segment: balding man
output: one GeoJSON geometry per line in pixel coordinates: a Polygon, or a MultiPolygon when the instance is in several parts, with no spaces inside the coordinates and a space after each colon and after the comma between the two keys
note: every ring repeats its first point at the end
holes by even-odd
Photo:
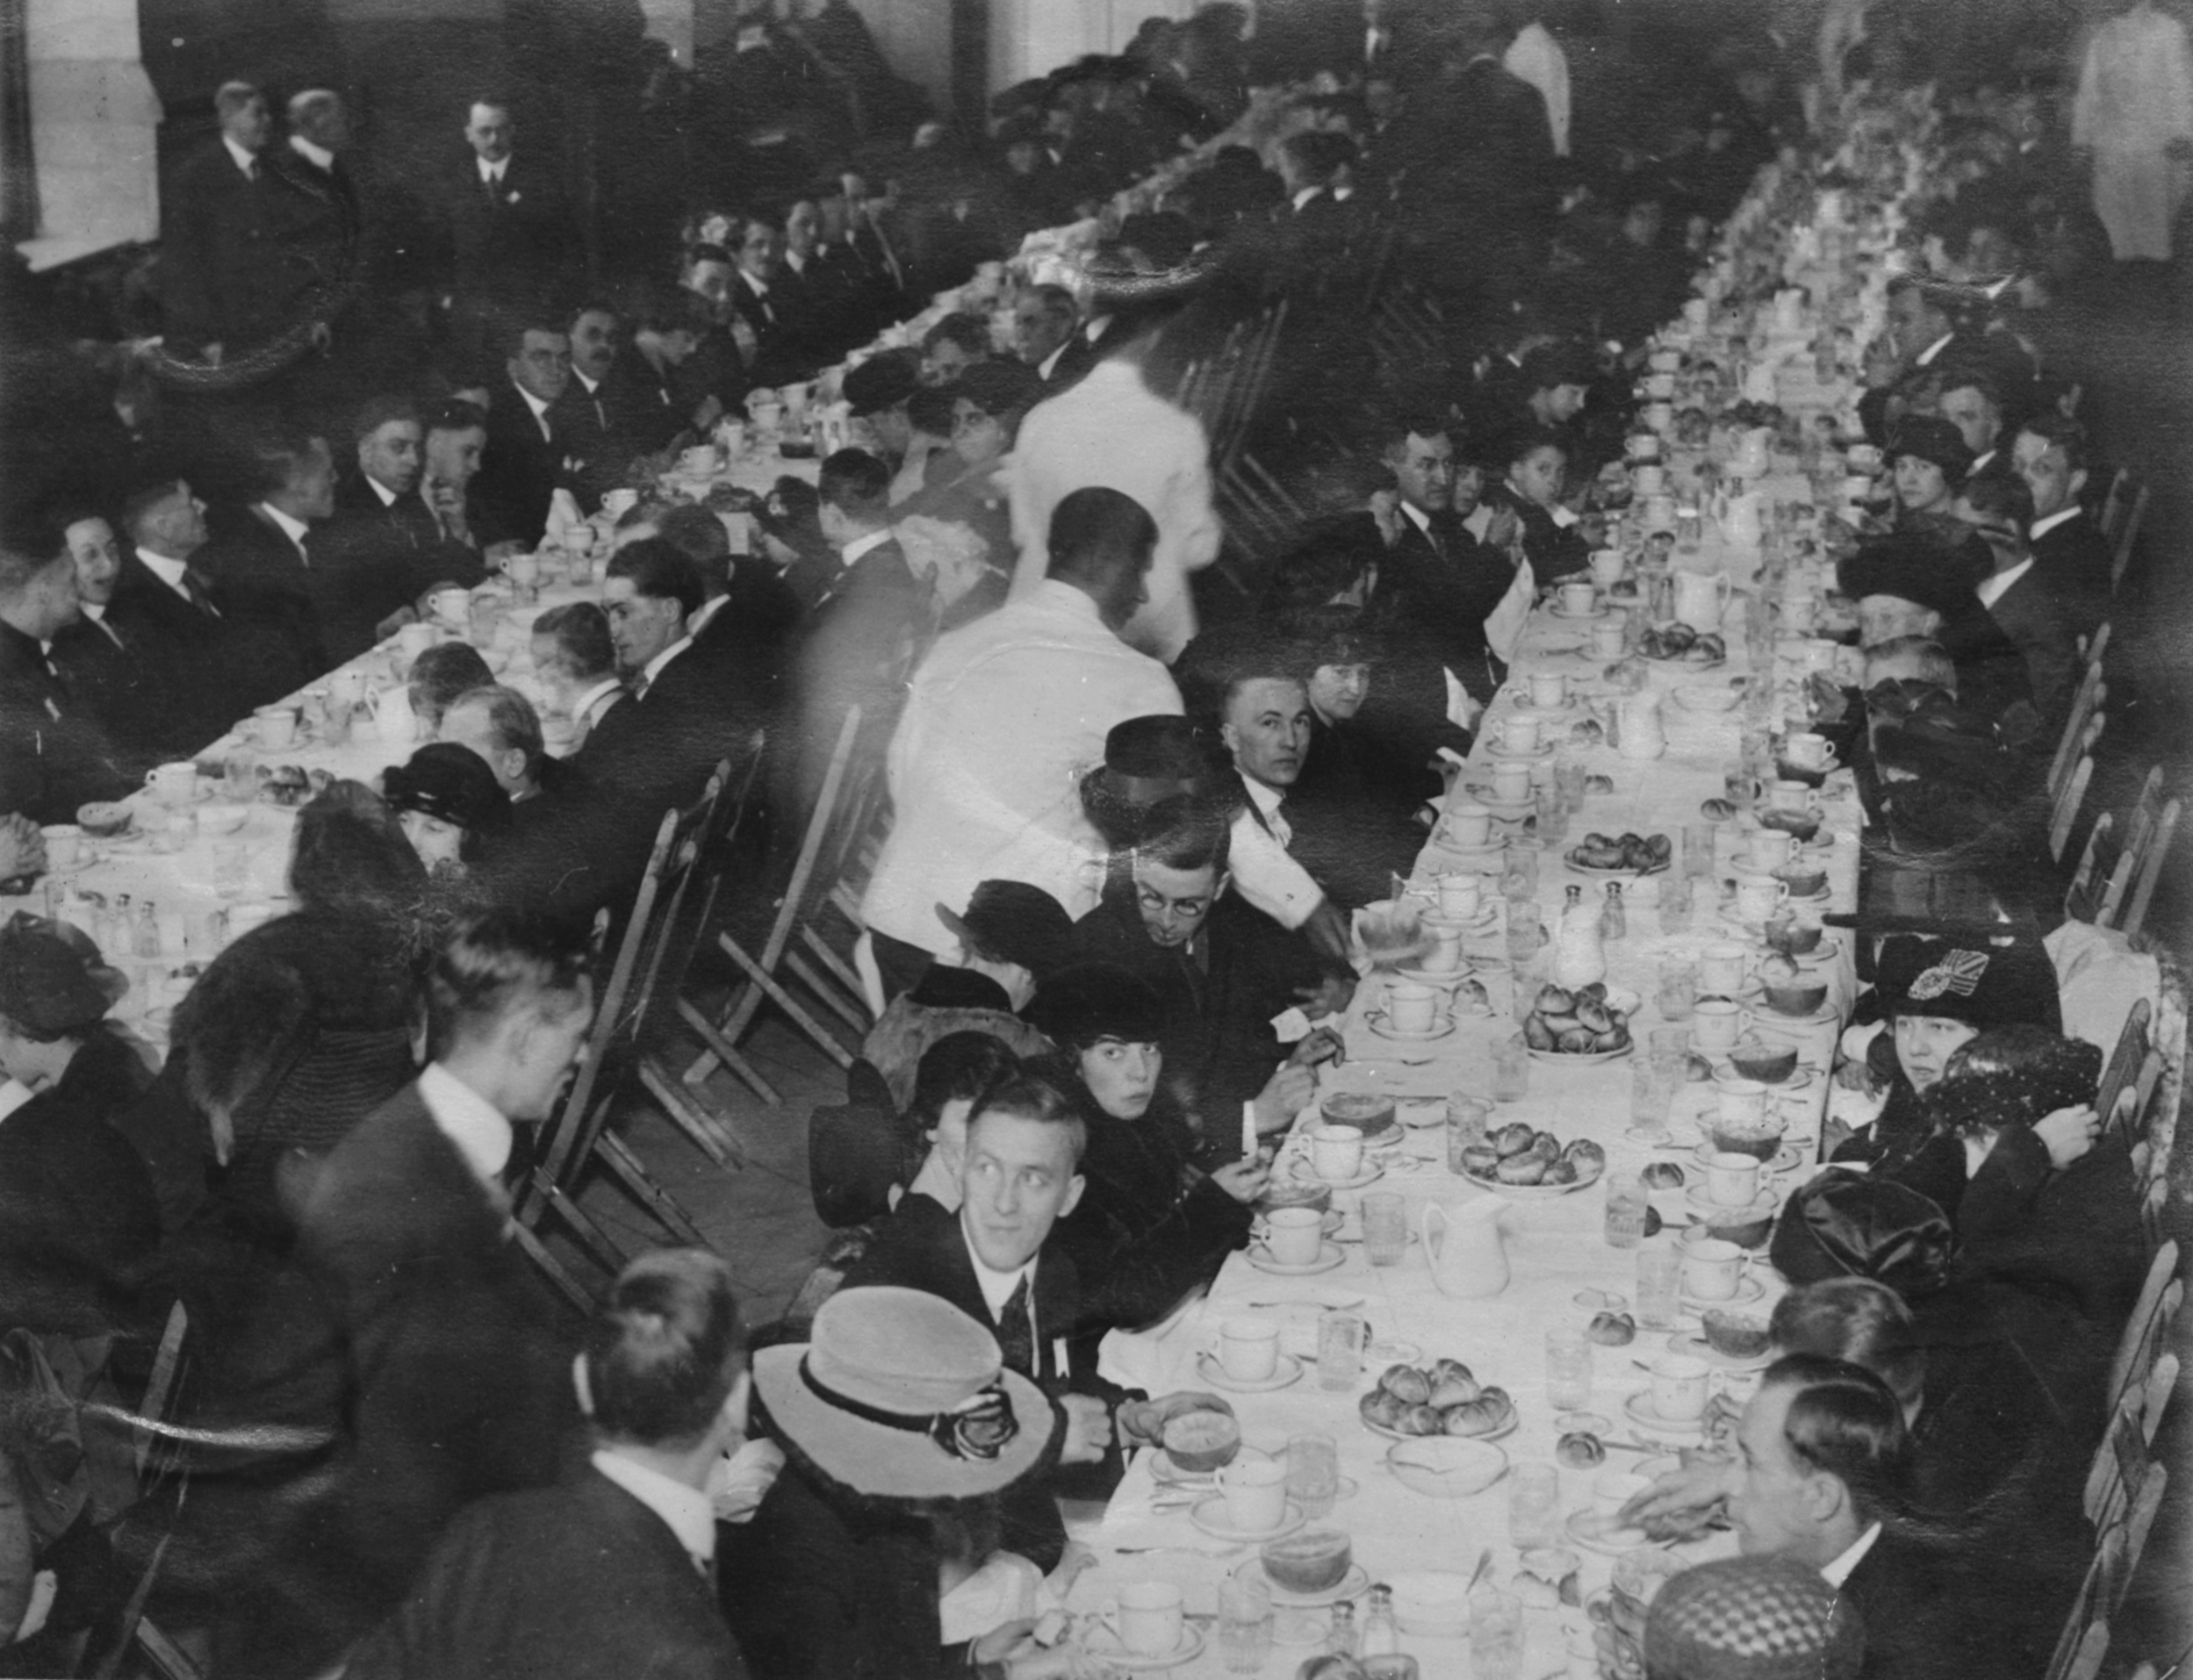
{"type": "Polygon", "coordinates": [[[346,111],[339,96],[330,90],[314,87],[296,94],[286,106],[289,133],[286,146],[266,154],[273,170],[286,188],[278,233],[284,261],[293,272],[293,281],[309,300],[324,303],[353,275],[361,226],[356,183],[342,159],[349,140],[346,111]]]}
{"type": "Polygon", "coordinates": [[[213,363],[262,341],[277,328],[285,299],[285,277],[277,255],[284,190],[263,159],[272,131],[268,103],[260,90],[247,82],[225,83],[215,95],[220,136],[176,171],[162,195],[162,226],[158,283],[169,349],[213,363]]]}

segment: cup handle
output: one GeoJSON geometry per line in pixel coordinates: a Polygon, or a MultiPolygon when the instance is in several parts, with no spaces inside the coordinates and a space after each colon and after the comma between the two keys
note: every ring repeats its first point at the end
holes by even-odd
{"type": "Polygon", "coordinates": [[[157,772],[156,769],[147,772],[143,779],[143,786],[149,787],[155,785],[157,772]]]}

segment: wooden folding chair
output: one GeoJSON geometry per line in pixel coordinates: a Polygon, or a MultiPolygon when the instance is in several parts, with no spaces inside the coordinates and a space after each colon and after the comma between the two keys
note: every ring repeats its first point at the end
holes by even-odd
{"type": "Polygon", "coordinates": [[[2181,1363],[2175,1353],[2161,1352],[2148,1372],[2129,1385],[2096,1453],[2086,1484],[2082,1507],[2097,1535],[2116,1522],[2136,1495],[2149,1462],[2148,1455],[2177,1382],[2181,1363]]]}
{"type": "MultiPolygon", "coordinates": [[[[701,800],[691,809],[665,811],[609,976],[599,994],[596,1011],[570,1092],[542,1134],[536,1162],[514,1210],[521,1243],[558,1289],[585,1310],[592,1303],[540,1242],[537,1229],[552,1212],[608,1272],[617,1272],[629,1256],[578,1203],[579,1182],[589,1166],[600,1165],[679,1240],[707,1247],[706,1238],[679,1204],[652,1177],[608,1124],[626,1072],[644,1066],[639,1043],[669,941],[700,861],[701,833],[710,831],[730,781],[728,760],[712,774],[701,800]]],[[[720,1165],[737,1158],[738,1146],[721,1118],[665,1081],[645,1081],[672,1122],[720,1165]]]]}
{"type": "Polygon", "coordinates": [[[2113,926],[2134,941],[2141,934],[2182,815],[2182,800],[2174,797],[2164,802],[2149,821],[2144,822],[2126,847],[2129,867],[2126,881],[2129,895],[2118,905],[2113,926]]]}
{"type": "Polygon", "coordinates": [[[2122,532],[2140,477],[2132,468],[2123,468],[2115,473],[2104,494],[2096,523],[2103,539],[2113,546],[2122,532]]]}
{"type": "Polygon", "coordinates": [[[783,1098],[738,1047],[765,1003],[775,1003],[820,1050],[843,1068],[850,1068],[854,1056],[810,1008],[788,991],[780,973],[787,969],[804,985],[811,985],[799,964],[787,964],[787,953],[797,931],[831,883],[817,880],[818,862],[827,854],[844,856],[845,829],[859,814],[849,797],[852,762],[861,728],[861,707],[849,706],[793,869],[759,956],[749,953],[728,930],[718,934],[717,945],[745,975],[719,1017],[712,1019],[687,996],[679,998],[678,1013],[707,1046],[681,1075],[686,1087],[698,1086],[720,1065],[728,1067],[771,1106],[780,1104],[783,1098]]]}
{"type": "Polygon", "coordinates": [[[98,1660],[82,1671],[95,1680],[114,1680],[133,1649],[164,1680],[204,1680],[204,1671],[146,1616],[145,1609],[173,1538],[172,1532],[162,1535],[123,1608],[116,1630],[98,1660]]]}
{"type": "MultiPolygon", "coordinates": [[[[164,1420],[182,1385],[183,1350],[188,1329],[188,1312],[180,1299],[171,1306],[155,1356],[147,1387],[133,1427],[134,1467],[140,1478],[147,1474],[149,1461],[161,1438],[156,1426],[164,1420]]],[[[170,1455],[162,1454],[163,1468],[170,1455]]]]}
{"type": "MultiPolygon", "coordinates": [[[[2105,911],[2110,888],[2124,854],[2115,812],[2103,811],[2092,822],[2065,899],[2065,911],[2067,917],[2097,926],[2106,926],[2105,911]]],[[[2092,760],[2082,760],[2080,775],[2074,778],[2073,798],[2052,828],[2052,840],[2060,829],[2066,840],[2075,816],[2079,793],[2082,792],[2092,760]]]]}
{"type": "Polygon", "coordinates": [[[2153,1369],[2159,1356],[2158,1352],[2183,1301],[2184,1285],[2175,1275],[2180,1257],[2178,1243],[2168,1240],[2158,1249],[2115,1353],[2106,1393],[2109,1413],[2113,1416],[2122,1404],[2136,1374],[2142,1375],[2153,1369]]]}
{"type": "Polygon", "coordinates": [[[813,895],[810,911],[796,929],[796,944],[786,952],[786,966],[827,1008],[863,1039],[876,1020],[854,960],[854,950],[863,929],[859,907],[887,825],[888,793],[881,749],[855,759],[843,798],[844,814],[818,858],[815,879],[821,887],[813,895]]]}
{"type": "Polygon", "coordinates": [[[2126,1017],[2098,1087],[2096,1106],[2106,1129],[2111,1123],[2122,1095],[2135,1084],[2150,1048],[2153,1004],[2148,998],[2137,999],[2126,1017]]]}
{"type": "Polygon", "coordinates": [[[2096,1619],[2083,1625],[2078,1640],[2067,1651],[2060,1644],[2058,1654],[2046,1672],[2046,1680],[2096,1680],[2109,1647],[2111,1634],[2106,1619],[2096,1619]]]}
{"type": "Polygon", "coordinates": [[[2046,778],[2046,786],[2053,802],[2060,798],[2066,781],[2082,756],[2090,752],[2102,730],[2095,721],[2106,704],[2107,690],[2103,673],[2103,657],[2110,639],[2110,626],[2105,623],[2097,630],[2089,650],[2089,664],[2077,689],[2046,778]]]}
{"type": "Polygon", "coordinates": [[[2138,482],[2128,496],[2118,529],[2110,538],[2112,544],[2110,587],[2113,593],[2120,588],[2129,566],[2150,499],[2151,487],[2144,482],[2138,482]]]}
{"type": "Polygon", "coordinates": [[[2046,1672],[2050,1680],[2092,1680],[2108,1645],[2108,1624],[2120,1606],[2143,1552],[2168,1482],[2167,1467],[2153,1463],[2139,1480],[2139,1490],[2128,1506],[2102,1536],[2046,1672]]]}

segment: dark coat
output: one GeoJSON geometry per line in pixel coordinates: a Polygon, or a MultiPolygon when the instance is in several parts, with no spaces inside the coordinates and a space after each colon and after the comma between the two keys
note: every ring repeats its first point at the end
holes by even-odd
{"type": "Polygon", "coordinates": [[[2057,730],[2068,713],[2080,668],[2081,614],[2077,603],[2057,595],[2036,564],[1985,610],[2024,657],[2035,708],[2046,729],[2057,730]]]}
{"type": "Polygon", "coordinates": [[[2031,548],[2035,558],[2034,572],[2057,598],[2073,607],[2074,633],[2089,636],[2110,611],[2112,558],[2110,546],[2098,527],[2083,511],[2031,540],[2031,548]]]}
{"type": "Polygon", "coordinates": [[[305,552],[256,506],[216,509],[210,540],[192,558],[192,566],[212,577],[217,590],[215,599],[226,618],[262,636],[268,657],[287,660],[278,693],[288,693],[331,667],[322,643],[318,595],[330,578],[306,563],[317,535],[307,532],[305,552]]]}
{"type": "Polygon", "coordinates": [[[77,808],[86,802],[118,800],[142,786],[90,710],[51,669],[37,642],[8,624],[0,623],[0,810],[21,814],[41,824],[75,822],[77,808]]]}
{"type": "Polygon", "coordinates": [[[9,1325],[83,1335],[131,1328],[141,1276],[159,1242],[159,1218],[149,1179],[134,1150],[107,1122],[134,1102],[152,1084],[152,1073],[126,1041],[102,1030],[90,1036],[60,1080],[26,1102],[0,1125],[0,1314],[9,1325]]]}
{"type": "Polygon", "coordinates": [[[478,159],[470,154],[449,168],[440,184],[442,232],[445,247],[445,272],[459,304],[473,309],[539,306],[570,268],[576,233],[561,183],[551,169],[528,152],[513,151],[500,186],[492,191],[481,181],[478,159]]]}
{"type": "Polygon", "coordinates": [[[757,341],[751,360],[742,359],[748,387],[775,387],[813,377],[817,364],[801,336],[799,313],[802,303],[797,277],[784,268],[770,284],[766,297],[757,291],[743,269],[734,271],[729,299],[733,312],[751,327],[757,341]]]}
{"type": "Polygon", "coordinates": [[[443,546],[431,513],[415,493],[384,505],[373,489],[360,481],[355,496],[338,499],[338,516],[313,539],[313,570],[325,574],[313,581],[325,652],[333,662],[344,663],[377,643],[378,627],[399,610],[413,603],[423,586],[421,575],[429,555],[443,546]]]}
{"type": "Polygon", "coordinates": [[[281,624],[254,612],[250,599],[237,600],[216,580],[202,576],[197,585],[203,600],[186,599],[158,578],[133,551],[125,554],[106,619],[160,675],[155,687],[165,705],[159,739],[174,753],[195,752],[257,705],[270,703],[292,692],[310,674],[300,666],[294,644],[281,624]]]}
{"type": "Polygon", "coordinates": [[[514,387],[500,391],[488,417],[487,440],[479,470],[471,485],[500,532],[532,548],[537,547],[544,532],[553,491],[572,482],[575,456],[571,442],[557,431],[554,407],[550,408],[549,434],[545,437],[523,394],[514,387]]]}
{"type": "Polygon", "coordinates": [[[142,649],[119,628],[104,627],[87,615],[54,638],[52,659],[72,693],[88,708],[113,746],[119,766],[133,769],[166,759],[172,750],[186,752],[204,744],[208,736],[203,734],[177,742],[169,714],[174,705],[167,674],[150,647],[142,649]]]}
{"type": "Polygon", "coordinates": [[[1391,743],[1363,726],[1360,719],[1330,724],[1313,714],[1310,748],[1300,774],[1286,800],[1286,816],[1294,836],[1291,851],[1340,906],[1354,907],[1390,896],[1393,873],[1408,874],[1425,840],[1425,829],[1410,819],[1418,807],[1440,792],[1436,778],[1419,759],[1413,776],[1396,759],[1391,743]]]}
{"type": "Polygon", "coordinates": [[[348,1673],[360,1680],[587,1680],[613,1674],[641,1680],[743,1680],[748,1670],[708,1586],[665,1523],[641,1502],[592,1467],[557,1487],[493,1497],[468,1508],[450,1524],[397,1613],[370,1636],[350,1659],[348,1673]]]}
{"type": "Polygon", "coordinates": [[[173,348],[190,349],[217,341],[232,359],[280,329],[290,289],[278,248],[289,191],[262,155],[255,178],[247,177],[218,139],[176,169],[163,191],[159,282],[166,332],[173,348]]]}

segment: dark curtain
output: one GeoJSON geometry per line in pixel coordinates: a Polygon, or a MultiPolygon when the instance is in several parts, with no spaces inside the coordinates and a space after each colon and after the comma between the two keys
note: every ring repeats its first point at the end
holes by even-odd
{"type": "Polygon", "coordinates": [[[0,0],[0,233],[10,244],[37,236],[40,230],[40,213],[32,152],[26,23],[26,0],[0,0]]]}

